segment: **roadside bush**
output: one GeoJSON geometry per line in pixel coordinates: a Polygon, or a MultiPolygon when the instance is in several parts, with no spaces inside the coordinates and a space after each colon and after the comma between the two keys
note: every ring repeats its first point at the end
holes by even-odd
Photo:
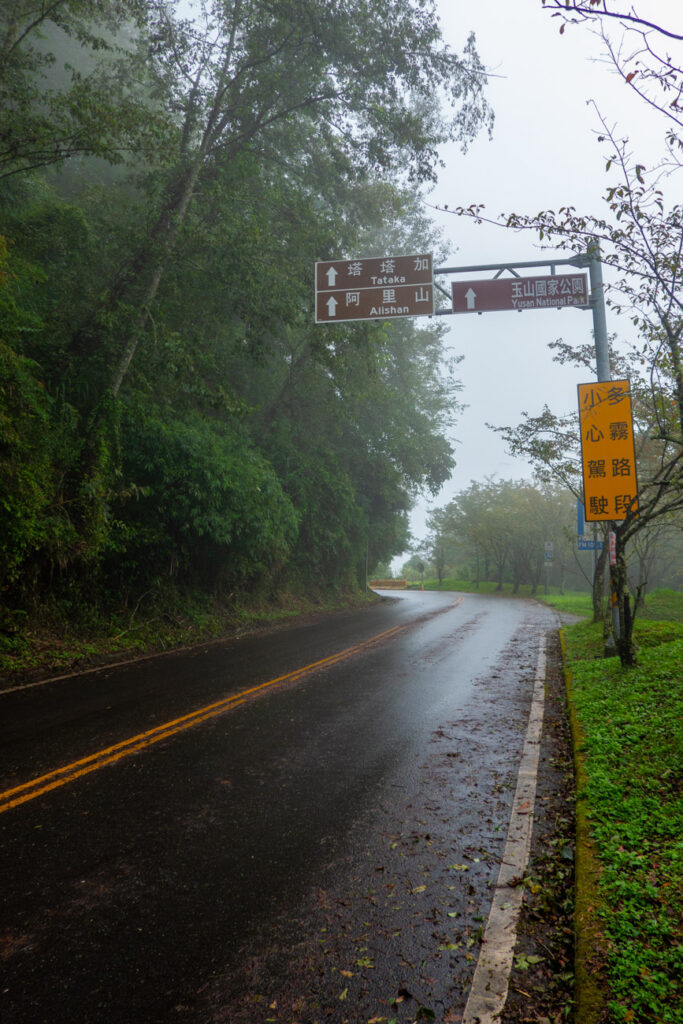
{"type": "Polygon", "coordinates": [[[144,417],[127,417],[121,427],[122,471],[126,483],[124,496],[114,506],[115,521],[103,565],[104,573],[123,588],[135,579],[139,587],[161,575],[187,582],[199,582],[210,589],[228,588],[279,566],[285,559],[296,536],[297,516],[269,463],[252,447],[240,428],[193,414],[170,423],[148,414],[144,417]]]}

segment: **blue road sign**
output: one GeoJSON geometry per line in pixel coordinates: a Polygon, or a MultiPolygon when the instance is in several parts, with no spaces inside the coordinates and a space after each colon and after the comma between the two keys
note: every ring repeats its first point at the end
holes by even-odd
{"type": "Polygon", "coordinates": [[[586,539],[580,535],[578,538],[578,551],[601,551],[603,547],[603,542],[599,540],[586,539]]]}

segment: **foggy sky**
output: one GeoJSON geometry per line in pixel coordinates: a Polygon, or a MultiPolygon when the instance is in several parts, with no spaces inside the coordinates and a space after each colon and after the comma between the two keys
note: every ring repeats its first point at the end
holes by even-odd
{"type": "MultiPolygon", "coordinates": [[[[602,58],[602,43],[587,27],[573,26],[559,34],[560,22],[543,10],[539,1],[480,0],[468,3],[437,0],[445,39],[456,52],[462,49],[469,29],[476,31],[479,54],[490,72],[489,97],[497,118],[492,142],[482,135],[463,157],[455,144],[441,153],[445,164],[428,202],[452,207],[484,202],[490,216],[506,212],[533,213],[572,204],[580,213],[606,214],[601,197],[614,176],[605,175],[605,145],[598,142],[599,119],[592,100],[609,123],[631,139],[640,163],[652,164],[663,154],[664,120],[639,101],[602,58]]],[[[568,309],[524,312],[500,312],[449,317],[449,347],[465,357],[459,369],[464,388],[460,399],[469,405],[454,432],[457,465],[452,478],[434,501],[420,500],[413,513],[410,528],[417,539],[425,536],[427,507],[442,506],[474,479],[530,477],[529,466],[506,455],[503,442],[484,424],[511,425],[520,422],[524,410],[535,416],[546,402],[557,414],[576,408],[576,386],[587,374],[554,364],[546,344],[558,338],[578,344],[592,339],[591,312],[568,309]]],[[[545,259],[535,236],[434,213],[453,248],[451,266],[545,259]]],[[[672,28],[683,31],[683,4],[678,0],[648,0],[647,14],[672,28]]],[[[608,309],[608,331],[631,337],[630,322],[618,322],[608,309]]]]}

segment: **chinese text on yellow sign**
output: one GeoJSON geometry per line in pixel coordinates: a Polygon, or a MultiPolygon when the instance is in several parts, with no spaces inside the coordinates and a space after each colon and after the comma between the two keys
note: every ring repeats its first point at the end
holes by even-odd
{"type": "Polygon", "coordinates": [[[637,511],[636,495],[637,491],[636,467],[630,388],[629,380],[617,380],[578,385],[585,508],[585,521],[617,521],[625,519],[629,510],[637,511]]]}

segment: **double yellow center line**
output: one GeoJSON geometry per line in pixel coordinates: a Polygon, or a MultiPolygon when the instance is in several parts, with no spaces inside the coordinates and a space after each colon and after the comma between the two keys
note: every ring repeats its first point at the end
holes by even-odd
{"type": "Polygon", "coordinates": [[[139,734],[0,793],[0,814],[108,765],[230,710],[256,695],[276,686],[295,681],[314,671],[329,667],[392,637],[408,627],[404,625],[393,627],[376,635],[361,643],[345,649],[330,656],[258,685],[244,690],[139,734]]]}

